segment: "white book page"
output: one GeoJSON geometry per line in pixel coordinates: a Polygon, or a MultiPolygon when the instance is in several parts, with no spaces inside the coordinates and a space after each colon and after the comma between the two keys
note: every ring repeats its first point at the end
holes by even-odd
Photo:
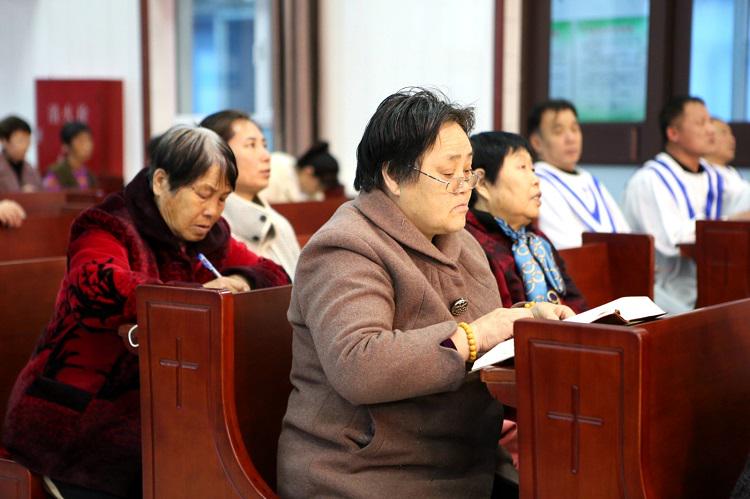
{"type": "Polygon", "coordinates": [[[510,358],[514,357],[514,341],[512,338],[498,344],[487,352],[473,363],[471,371],[472,372],[491,365],[501,362],[510,358]]]}
{"type": "Polygon", "coordinates": [[[565,321],[577,323],[591,323],[605,316],[612,314],[617,310],[620,316],[627,321],[631,321],[643,318],[659,316],[666,313],[647,296],[631,296],[629,297],[622,297],[608,303],[581,313],[567,319],[565,321]]]}

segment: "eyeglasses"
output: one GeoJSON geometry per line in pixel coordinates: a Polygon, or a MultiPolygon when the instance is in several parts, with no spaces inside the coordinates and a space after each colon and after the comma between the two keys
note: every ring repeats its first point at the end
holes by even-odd
{"type": "Polygon", "coordinates": [[[464,186],[469,190],[473,189],[477,184],[480,178],[482,178],[482,172],[473,171],[466,177],[453,177],[449,180],[444,180],[424,172],[415,166],[411,168],[430,178],[445,185],[446,191],[450,193],[457,193],[461,191],[464,186]]]}

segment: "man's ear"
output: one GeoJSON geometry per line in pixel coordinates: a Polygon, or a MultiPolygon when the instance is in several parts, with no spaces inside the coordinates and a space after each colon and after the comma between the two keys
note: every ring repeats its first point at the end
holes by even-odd
{"type": "Polygon", "coordinates": [[[382,166],[381,171],[384,181],[385,186],[389,193],[394,196],[400,196],[400,187],[396,180],[392,178],[388,172],[388,165],[387,163],[382,166]]]}
{"type": "Polygon", "coordinates": [[[154,172],[152,179],[152,191],[155,197],[158,197],[162,195],[166,195],[170,191],[169,180],[166,171],[158,167],[154,172]]]}
{"type": "Polygon", "coordinates": [[[529,138],[529,142],[536,153],[538,155],[540,151],[542,146],[542,140],[538,132],[537,133],[536,131],[531,134],[529,138]]]}
{"type": "Polygon", "coordinates": [[[670,142],[677,142],[679,139],[679,132],[675,126],[674,125],[670,125],[666,128],[666,132],[667,140],[670,142]]]}

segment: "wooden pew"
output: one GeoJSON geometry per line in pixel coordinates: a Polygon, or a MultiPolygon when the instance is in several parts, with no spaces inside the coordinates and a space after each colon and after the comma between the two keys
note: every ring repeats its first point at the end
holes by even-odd
{"type": "Polygon", "coordinates": [[[60,284],[66,270],[66,257],[47,258],[0,262],[0,310],[2,310],[2,321],[0,325],[0,414],[4,416],[8,397],[19,371],[26,363],[42,331],[51,318],[60,284]]]}
{"type": "Polygon", "coordinates": [[[584,233],[582,247],[560,250],[560,255],[565,263],[567,271],[587,301],[588,305],[592,308],[624,296],[648,296],[653,298],[654,276],[654,245],[652,235],[639,234],[584,233]]]}
{"type": "Polygon", "coordinates": [[[78,212],[64,212],[57,214],[43,214],[27,218],[21,227],[17,228],[0,227],[0,261],[62,256],[67,254],[70,227],[78,212]]]}
{"type": "Polygon", "coordinates": [[[43,490],[41,477],[32,473],[28,469],[12,460],[3,456],[0,451],[0,498],[7,499],[45,499],[49,497],[43,490]]]}
{"type": "Polygon", "coordinates": [[[343,197],[329,198],[322,201],[317,201],[273,204],[272,207],[287,219],[295,230],[300,246],[303,246],[318,229],[331,217],[338,207],[350,199],[343,197]]]}
{"type": "MultiPolygon", "coordinates": [[[[562,322],[519,321],[515,328],[516,366],[519,423],[521,498],[677,498],[728,497],[750,451],[750,338],[746,326],[750,319],[750,299],[715,306],[633,327],[570,324],[562,322]]],[[[481,374],[492,389],[493,370],[481,374]]]]}
{"type": "MultiPolygon", "coordinates": [[[[2,323],[0,327],[0,417],[4,417],[9,395],[18,373],[27,361],[43,329],[51,317],[60,283],[66,268],[66,257],[61,257],[18,261],[0,262],[0,308],[3,312],[2,323]]],[[[40,499],[46,497],[42,489],[40,478],[4,454],[0,447],[0,497],[4,499],[40,499]]]]}
{"type": "Polygon", "coordinates": [[[743,298],[750,297],[750,222],[736,221],[696,221],[696,241],[694,252],[697,269],[697,295],[696,308],[743,298]]]}
{"type": "Polygon", "coordinates": [[[28,216],[45,215],[55,215],[68,212],[77,213],[83,209],[98,203],[102,201],[104,197],[104,192],[100,190],[68,190],[70,191],[47,192],[25,192],[5,193],[0,196],[3,199],[11,199],[19,203],[24,209],[28,216]]]}
{"type": "Polygon", "coordinates": [[[137,289],[139,355],[140,359],[144,498],[210,497],[215,498],[244,497],[275,497],[276,446],[291,384],[288,379],[291,366],[291,327],[285,319],[292,286],[267,289],[234,295],[224,291],[158,286],[142,286],[137,289]]]}

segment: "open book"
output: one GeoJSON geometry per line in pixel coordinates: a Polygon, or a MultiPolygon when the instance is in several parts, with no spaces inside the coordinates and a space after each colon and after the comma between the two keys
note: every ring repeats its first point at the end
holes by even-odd
{"type": "Polygon", "coordinates": [[[630,296],[628,297],[622,297],[608,303],[581,313],[567,319],[564,321],[579,323],[591,323],[625,325],[631,325],[654,319],[667,313],[646,296],[630,296]]]}
{"type": "MultiPolygon", "coordinates": [[[[625,325],[633,325],[660,317],[666,313],[647,296],[631,296],[621,298],[566,319],[567,322],[625,325]]],[[[474,362],[471,372],[506,360],[514,356],[514,339],[509,339],[495,346],[474,362]]]]}

